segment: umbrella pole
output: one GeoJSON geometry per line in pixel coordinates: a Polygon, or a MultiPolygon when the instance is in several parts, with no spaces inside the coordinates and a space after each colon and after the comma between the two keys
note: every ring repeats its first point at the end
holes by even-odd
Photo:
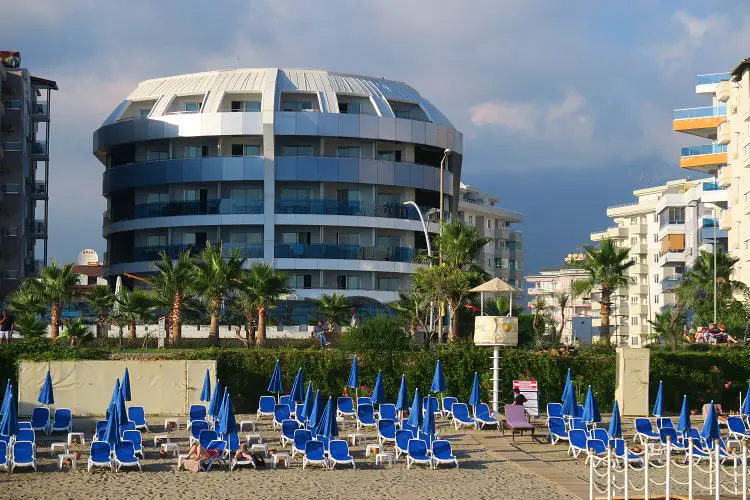
{"type": "Polygon", "coordinates": [[[499,407],[499,387],[500,365],[500,347],[496,345],[493,348],[493,361],[492,376],[493,386],[492,401],[493,411],[495,415],[498,415],[499,407]]]}

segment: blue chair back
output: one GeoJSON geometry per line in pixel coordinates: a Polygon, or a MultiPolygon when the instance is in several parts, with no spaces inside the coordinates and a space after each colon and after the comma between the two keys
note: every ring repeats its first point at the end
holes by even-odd
{"type": "Polygon", "coordinates": [[[266,413],[273,413],[276,402],[275,398],[272,396],[261,396],[259,400],[259,408],[261,412],[266,413]]]}
{"type": "Polygon", "coordinates": [[[375,423],[374,413],[374,409],[372,404],[360,404],[357,408],[357,416],[360,421],[364,423],[375,423]]]}
{"type": "Polygon", "coordinates": [[[279,399],[279,404],[285,404],[291,408],[294,403],[294,402],[291,397],[291,395],[281,395],[279,399]]]}
{"type": "Polygon", "coordinates": [[[290,407],[286,404],[277,404],[274,408],[274,419],[278,422],[283,422],[283,421],[291,418],[291,412],[290,407]]]}
{"type": "Polygon", "coordinates": [[[218,439],[218,434],[215,430],[205,429],[200,432],[199,437],[199,443],[203,448],[207,448],[208,444],[212,441],[218,439]]]}
{"type": "Polygon", "coordinates": [[[32,427],[36,428],[40,428],[45,427],[49,424],[50,412],[49,408],[45,407],[35,407],[32,411],[31,419],[31,423],[32,427]]]}
{"type": "Polygon", "coordinates": [[[98,433],[99,431],[103,429],[106,429],[107,425],[107,421],[105,420],[99,420],[96,422],[96,426],[95,433],[99,434],[98,433]]]}
{"type": "Polygon", "coordinates": [[[547,406],[547,413],[548,417],[562,417],[562,404],[560,403],[548,403],[547,406]]]}
{"type": "Polygon", "coordinates": [[[548,427],[551,433],[555,435],[567,437],[568,435],[563,418],[561,417],[550,417],[548,423],[548,427]]]}
{"type": "Polygon", "coordinates": [[[136,426],[134,422],[130,421],[128,423],[121,425],[119,429],[120,429],[121,435],[125,432],[131,430],[136,430],[136,426]]]}
{"type": "Polygon", "coordinates": [[[139,430],[126,430],[122,436],[122,440],[132,442],[135,450],[138,451],[142,450],[142,436],[139,430]]]}
{"type": "Polygon", "coordinates": [[[647,434],[654,434],[653,427],[651,421],[647,418],[640,417],[635,419],[635,427],[637,432],[647,434]]]}
{"type": "Polygon", "coordinates": [[[349,414],[353,414],[354,410],[352,398],[348,397],[339,397],[337,401],[337,409],[343,413],[349,414]]]}
{"type": "Polygon", "coordinates": [[[592,439],[600,440],[604,443],[608,443],[609,439],[608,430],[603,428],[593,428],[590,433],[592,439]]]}
{"type": "Polygon", "coordinates": [[[403,450],[407,450],[409,440],[414,438],[412,431],[408,430],[400,429],[402,430],[397,430],[395,434],[396,444],[397,447],[403,450]]]}
{"type": "Polygon", "coordinates": [[[432,455],[437,458],[446,460],[455,458],[453,457],[451,444],[446,440],[435,440],[432,445],[432,455]]]}
{"type": "Polygon", "coordinates": [[[16,431],[16,441],[28,441],[32,443],[36,443],[35,436],[35,432],[31,429],[20,429],[16,431]]]}
{"type": "Polygon", "coordinates": [[[124,462],[134,462],[138,460],[135,456],[135,449],[133,443],[129,441],[121,441],[115,445],[115,455],[119,461],[124,462]]]}
{"type": "Polygon", "coordinates": [[[108,462],[110,458],[111,452],[111,447],[109,443],[104,441],[97,441],[92,443],[90,449],[90,455],[92,460],[99,463],[104,462],[108,462]]]}
{"type": "Polygon", "coordinates": [[[587,434],[583,430],[577,429],[571,429],[569,432],[569,439],[572,446],[577,448],[586,449],[587,434]]]}
{"type": "Polygon", "coordinates": [[[96,437],[97,441],[102,441],[106,432],[106,427],[102,428],[97,429],[96,433],[96,437]]]}
{"type": "Polygon", "coordinates": [[[379,419],[387,419],[395,421],[397,420],[397,413],[394,404],[389,403],[379,404],[379,419]]]}
{"type": "Polygon", "coordinates": [[[143,407],[139,406],[132,406],[128,408],[128,416],[129,420],[133,421],[137,426],[142,426],[146,424],[145,416],[145,412],[143,407]]]}
{"type": "Polygon", "coordinates": [[[24,421],[20,421],[18,422],[17,423],[17,428],[20,429],[26,429],[33,430],[33,427],[31,422],[24,421]]]}
{"type": "Polygon", "coordinates": [[[570,422],[570,428],[584,431],[584,433],[588,434],[588,428],[586,422],[579,418],[573,418],[570,422]]]}
{"type": "Polygon", "coordinates": [[[302,402],[297,402],[295,408],[295,416],[300,416],[304,411],[304,403],[302,402]]]}
{"type": "Polygon", "coordinates": [[[666,428],[670,428],[675,429],[674,424],[671,418],[665,417],[659,417],[656,421],[657,429],[666,428]]]}
{"type": "Polygon", "coordinates": [[[190,405],[189,418],[190,421],[201,420],[205,420],[207,415],[205,406],[197,404],[190,405]]]}
{"type": "Polygon", "coordinates": [[[433,413],[439,413],[439,402],[437,398],[433,397],[425,396],[427,397],[423,397],[422,406],[424,412],[428,411],[428,403],[430,408],[433,413]]]}
{"type": "Polygon", "coordinates": [[[20,440],[16,440],[13,445],[13,457],[16,462],[23,463],[29,463],[33,461],[34,455],[33,446],[35,445],[30,441],[20,440]]]}
{"type": "Polygon", "coordinates": [[[420,440],[424,441],[427,445],[427,447],[431,449],[433,441],[434,441],[434,435],[428,434],[425,433],[420,430],[418,433],[417,438],[420,440]]]}
{"type": "Polygon", "coordinates": [[[464,403],[454,403],[452,406],[452,411],[454,418],[462,422],[472,422],[473,420],[469,414],[468,406],[464,403]]]}
{"type": "Polygon", "coordinates": [[[606,453],[606,448],[605,441],[600,439],[596,438],[594,439],[588,439],[586,444],[586,448],[596,454],[599,455],[606,453]]]}
{"type": "Polygon", "coordinates": [[[666,445],[668,437],[672,443],[680,443],[676,429],[667,427],[663,427],[659,430],[660,442],[666,445]]]}
{"type": "Polygon", "coordinates": [[[584,406],[580,404],[579,403],[576,407],[576,417],[578,418],[582,418],[583,416],[584,410],[584,406]]]}
{"type": "Polygon", "coordinates": [[[386,419],[382,419],[378,421],[377,427],[379,435],[389,439],[395,439],[396,427],[394,420],[386,419]]]}
{"type": "Polygon", "coordinates": [[[410,431],[415,437],[417,434],[418,430],[419,430],[417,426],[414,426],[408,423],[408,422],[405,418],[401,423],[401,429],[410,431]]]}
{"type": "Polygon", "coordinates": [[[331,457],[337,460],[347,460],[352,459],[349,452],[348,443],[344,440],[337,439],[335,440],[331,440],[329,444],[329,453],[331,457]]]}
{"type": "Polygon", "coordinates": [[[294,432],[293,438],[294,442],[294,447],[299,450],[305,450],[305,445],[308,441],[312,440],[312,432],[307,429],[299,429],[294,432]]]}
{"type": "Polygon", "coordinates": [[[451,408],[453,404],[458,402],[458,399],[455,397],[445,397],[442,402],[443,404],[443,409],[448,412],[452,411],[451,408]]]}
{"type": "Polygon", "coordinates": [[[296,420],[288,419],[282,421],[281,429],[281,433],[286,437],[293,440],[295,431],[299,428],[299,424],[296,420]]]}
{"type": "Polygon", "coordinates": [[[72,414],[70,409],[64,408],[60,408],[55,410],[54,415],[54,421],[53,425],[56,427],[66,427],[71,423],[72,419],[72,414]]]}
{"type": "Polygon", "coordinates": [[[209,429],[208,421],[202,420],[197,420],[192,423],[191,430],[191,436],[195,439],[199,439],[201,431],[209,429]]]}
{"type": "Polygon", "coordinates": [[[410,439],[407,446],[407,451],[409,456],[417,458],[424,459],[428,458],[427,453],[427,444],[424,440],[420,439],[410,439]]]}
{"type": "Polygon", "coordinates": [[[318,440],[310,440],[305,443],[305,454],[308,459],[315,460],[323,460],[325,453],[324,443],[318,440]]]}
{"type": "Polygon", "coordinates": [[[3,441],[0,440],[0,464],[4,464],[8,461],[7,445],[8,447],[7,442],[3,441]]]}
{"type": "Polygon", "coordinates": [[[489,406],[485,403],[481,403],[475,407],[475,411],[477,416],[484,420],[488,420],[494,418],[491,414],[489,406]]]}
{"type": "Polygon", "coordinates": [[[372,399],[371,397],[363,396],[357,398],[357,406],[362,405],[371,405],[373,404],[372,399]]]}
{"type": "Polygon", "coordinates": [[[729,430],[735,433],[741,434],[745,434],[747,429],[746,428],[743,420],[741,417],[734,415],[727,417],[727,423],[729,430]]]}

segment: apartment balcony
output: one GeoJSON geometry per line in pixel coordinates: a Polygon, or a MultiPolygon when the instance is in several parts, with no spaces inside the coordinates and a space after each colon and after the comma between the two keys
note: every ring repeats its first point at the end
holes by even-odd
{"type": "Polygon", "coordinates": [[[696,77],[696,94],[713,95],[716,93],[718,87],[722,82],[730,80],[732,74],[728,72],[721,73],[703,74],[696,77]]]}
{"type": "Polygon", "coordinates": [[[635,289],[636,289],[639,295],[648,295],[649,293],[649,285],[645,284],[639,284],[641,285],[636,285],[635,289]]]}
{"type": "Polygon", "coordinates": [[[30,237],[38,239],[47,239],[47,230],[46,223],[40,220],[36,220],[30,224],[27,229],[27,232],[30,237]]]}
{"type": "Polygon", "coordinates": [[[495,228],[493,234],[495,239],[504,239],[506,240],[510,238],[510,230],[506,227],[502,227],[500,228],[495,228]]]}
{"type": "MultiPolygon", "coordinates": [[[[153,261],[161,260],[161,254],[164,253],[169,257],[174,259],[184,252],[189,251],[194,255],[203,249],[203,245],[167,245],[165,246],[141,247],[135,247],[132,252],[131,256],[117,259],[113,264],[132,262],[153,261]]],[[[234,244],[224,243],[222,248],[224,256],[228,256],[231,251],[236,248],[240,249],[243,258],[263,258],[263,243],[255,244],[234,244]]],[[[105,254],[105,263],[109,264],[109,256],[105,254]]]]}
{"type": "Polygon", "coordinates": [[[21,190],[21,185],[16,183],[8,183],[6,184],[0,184],[0,191],[5,195],[16,195],[20,194],[21,190]]]}
{"type": "Polygon", "coordinates": [[[710,228],[719,227],[719,218],[705,217],[702,220],[702,228],[710,228]]]}
{"type": "Polygon", "coordinates": [[[23,150],[23,146],[22,142],[14,141],[6,141],[4,142],[3,143],[3,148],[5,152],[22,152],[23,150]]]}
{"type": "Polygon", "coordinates": [[[644,255],[648,253],[648,244],[646,243],[640,243],[640,244],[632,246],[631,249],[631,254],[636,253],[642,255],[644,255]]]}
{"type": "Polygon", "coordinates": [[[590,233],[590,237],[591,241],[600,241],[607,238],[607,230],[603,230],[605,231],[593,232],[595,233],[590,233]]]}
{"type": "Polygon", "coordinates": [[[717,84],[715,89],[714,94],[717,100],[721,102],[725,102],[728,101],[731,95],[731,90],[735,84],[729,80],[723,80],[717,84]]]}
{"type": "Polygon", "coordinates": [[[727,209],[722,211],[719,220],[719,229],[722,230],[728,231],[731,229],[733,217],[732,216],[732,210],[727,209]]]}
{"type": "Polygon", "coordinates": [[[278,244],[275,248],[275,258],[322,259],[367,260],[401,262],[413,262],[415,252],[413,248],[401,247],[363,247],[356,245],[318,244],[278,244]]]}
{"type": "MultiPolygon", "coordinates": [[[[374,204],[363,201],[343,201],[331,199],[320,199],[316,200],[281,200],[276,203],[276,214],[307,214],[328,215],[361,216],[393,218],[420,221],[419,213],[413,206],[393,203],[381,204],[374,204]]],[[[422,213],[428,212],[429,207],[422,207],[422,213]]]]}
{"type": "Polygon", "coordinates": [[[32,159],[37,160],[48,160],[48,143],[44,142],[37,141],[32,144],[32,159]]]}
{"type": "Polygon", "coordinates": [[[673,130],[690,134],[709,139],[715,140],[717,136],[717,127],[726,120],[727,112],[726,104],[721,106],[701,107],[674,110],[673,130]]]}
{"type": "Polygon", "coordinates": [[[684,250],[669,250],[659,254],[659,259],[658,263],[660,267],[665,266],[669,264],[684,264],[686,258],[684,250]]]}
{"type": "Polygon", "coordinates": [[[628,233],[628,229],[625,227],[621,227],[617,226],[619,227],[614,227],[606,229],[607,237],[611,239],[622,239],[627,237],[628,233]]]}
{"type": "Polygon", "coordinates": [[[111,211],[104,211],[104,224],[124,220],[161,217],[196,215],[241,214],[263,214],[263,200],[255,200],[210,199],[203,201],[179,201],[136,204],[131,214],[119,214],[112,216],[111,211]]]}
{"type": "Polygon", "coordinates": [[[49,107],[48,102],[44,101],[38,101],[32,105],[32,113],[31,113],[33,121],[49,121],[49,107]]]}
{"type": "Polygon", "coordinates": [[[719,144],[728,144],[731,140],[731,124],[729,121],[725,121],[717,127],[717,135],[716,142],[719,144]]]}
{"type": "Polygon", "coordinates": [[[728,191],[721,188],[717,182],[704,182],[702,186],[701,200],[703,203],[716,205],[722,209],[727,207],[728,203],[728,191]]]}
{"type": "Polygon", "coordinates": [[[682,275],[676,274],[664,278],[661,282],[662,293],[666,292],[675,288],[679,285],[682,279],[682,275]]]}
{"type": "Polygon", "coordinates": [[[713,173],[728,162],[727,148],[727,144],[708,144],[703,145],[684,147],[681,150],[680,166],[683,168],[698,171],[704,173],[713,173]]]}
{"type": "Polygon", "coordinates": [[[726,188],[730,186],[732,182],[733,178],[732,165],[724,165],[719,169],[717,177],[717,181],[718,185],[722,188],[726,188]]]}
{"type": "Polygon", "coordinates": [[[48,199],[48,194],[47,185],[46,181],[36,181],[31,184],[31,195],[33,199],[40,200],[44,200],[48,199]]]}

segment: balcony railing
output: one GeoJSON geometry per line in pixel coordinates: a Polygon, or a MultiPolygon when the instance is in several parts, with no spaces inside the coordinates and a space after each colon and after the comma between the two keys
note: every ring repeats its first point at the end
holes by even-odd
{"type": "Polygon", "coordinates": [[[727,152],[727,144],[707,144],[703,145],[690,146],[681,148],[681,156],[685,157],[703,155],[723,153],[727,152]]]}
{"type": "Polygon", "coordinates": [[[178,201],[138,204],[134,206],[133,213],[127,215],[117,214],[113,217],[110,211],[105,211],[104,216],[105,223],[125,220],[146,218],[197,215],[240,214],[263,214],[263,200],[211,199],[204,201],[178,201]]]}
{"type": "Polygon", "coordinates": [[[728,81],[731,77],[731,73],[727,72],[722,73],[718,73],[706,74],[698,75],[696,79],[696,85],[707,85],[720,83],[722,81],[728,81]]]}
{"type": "Polygon", "coordinates": [[[37,155],[46,156],[48,153],[48,147],[47,143],[43,142],[34,142],[33,145],[32,153],[33,155],[37,155]]]}
{"type": "Polygon", "coordinates": [[[704,217],[702,227],[707,228],[719,227],[719,222],[718,218],[708,218],[704,217]]]}
{"type": "Polygon", "coordinates": [[[31,195],[47,195],[47,185],[46,181],[35,181],[31,186],[31,195]]]}
{"type": "Polygon", "coordinates": [[[7,184],[4,184],[0,185],[0,190],[1,190],[3,194],[19,194],[21,189],[21,185],[16,183],[11,183],[7,184]]]}
{"type": "Polygon", "coordinates": [[[711,191],[722,190],[722,188],[715,182],[704,182],[702,187],[703,191],[711,191]]]}
{"type": "Polygon", "coordinates": [[[414,258],[414,249],[403,247],[364,247],[356,245],[314,244],[280,244],[275,246],[275,258],[301,258],[324,259],[367,260],[403,262],[411,262],[414,258]]]}
{"type": "Polygon", "coordinates": [[[9,142],[4,142],[3,145],[4,150],[8,152],[16,151],[18,152],[22,151],[22,142],[11,141],[9,142]]]}
{"type": "MultiPolygon", "coordinates": [[[[166,253],[168,257],[174,259],[178,258],[180,254],[189,251],[193,254],[200,252],[205,246],[203,245],[167,245],[163,246],[141,247],[134,248],[131,256],[112,259],[111,264],[144,261],[155,261],[161,259],[161,253],[166,253]]],[[[233,248],[239,248],[244,258],[263,258],[263,244],[246,244],[242,245],[225,243],[223,246],[223,254],[227,257],[233,248]]]]}
{"type": "Polygon", "coordinates": [[[6,109],[13,110],[19,110],[23,109],[23,100],[21,99],[12,99],[14,100],[9,100],[4,102],[6,109]]]}
{"type": "Polygon", "coordinates": [[[727,108],[725,104],[720,106],[702,107],[679,109],[674,111],[674,120],[684,119],[703,118],[725,116],[727,115],[727,108]]]}
{"type": "Polygon", "coordinates": [[[44,101],[38,101],[32,105],[32,116],[47,116],[49,112],[48,102],[44,101]]]}
{"type": "MultiPolygon", "coordinates": [[[[344,201],[324,199],[320,200],[283,200],[276,202],[276,214],[307,214],[330,215],[362,216],[391,218],[411,220],[420,220],[419,215],[413,206],[396,203],[374,204],[363,201],[344,201]]],[[[429,208],[422,208],[422,213],[426,212],[429,208]]]]}
{"type": "Polygon", "coordinates": [[[44,221],[35,221],[28,225],[28,233],[32,236],[46,236],[46,225],[44,221]]]}

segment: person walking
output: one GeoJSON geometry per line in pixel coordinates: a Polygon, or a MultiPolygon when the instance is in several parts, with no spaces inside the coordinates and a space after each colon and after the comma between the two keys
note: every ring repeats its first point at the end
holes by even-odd
{"type": "Polygon", "coordinates": [[[13,316],[4,309],[0,315],[0,346],[6,343],[10,343],[11,339],[13,324],[13,316]]]}
{"type": "Polygon", "coordinates": [[[357,312],[355,308],[351,307],[351,316],[350,327],[353,328],[359,326],[360,322],[360,317],[357,312]]]}

